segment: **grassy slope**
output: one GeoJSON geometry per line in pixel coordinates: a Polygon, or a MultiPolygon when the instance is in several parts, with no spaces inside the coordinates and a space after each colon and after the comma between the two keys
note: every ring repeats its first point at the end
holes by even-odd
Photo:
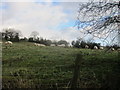
{"type": "Polygon", "coordinates": [[[25,88],[30,88],[30,87],[34,88],[41,85],[45,84],[47,85],[59,83],[57,87],[67,87],[67,84],[71,81],[73,74],[74,67],[74,63],[76,56],[77,53],[83,52],[83,59],[84,59],[81,65],[80,70],[79,83],[81,88],[100,87],[110,87],[112,84],[112,87],[116,87],[118,83],[118,79],[120,75],[119,68],[120,70],[118,63],[119,65],[120,61],[118,58],[118,53],[116,52],[104,53],[104,51],[98,50],[93,50],[77,49],[73,48],[53,47],[37,47],[32,44],[34,43],[30,43],[22,42],[20,43],[14,43],[11,48],[10,46],[6,49],[4,45],[3,46],[3,87],[16,87],[14,86],[25,88]],[[62,83],[66,83],[65,85],[62,85],[62,83]]]}

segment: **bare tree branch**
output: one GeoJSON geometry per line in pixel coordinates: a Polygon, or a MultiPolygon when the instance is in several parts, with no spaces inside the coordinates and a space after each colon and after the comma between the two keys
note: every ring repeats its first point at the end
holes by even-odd
{"type": "MultiPolygon", "coordinates": [[[[93,2],[93,1],[86,3],[80,3],[79,6],[78,15],[76,24],[77,24],[78,29],[83,28],[83,31],[82,32],[86,34],[91,34],[96,37],[98,36],[99,39],[103,39],[104,37],[104,40],[108,38],[109,38],[110,34],[114,33],[119,34],[118,31],[120,32],[118,26],[118,25],[120,22],[120,1],[118,2],[117,2],[110,0],[103,0],[102,2],[102,0],[98,2],[93,2]]],[[[114,36],[118,36],[120,35],[116,35],[114,36]]],[[[112,41],[114,40],[116,39],[112,39],[112,41]]]]}

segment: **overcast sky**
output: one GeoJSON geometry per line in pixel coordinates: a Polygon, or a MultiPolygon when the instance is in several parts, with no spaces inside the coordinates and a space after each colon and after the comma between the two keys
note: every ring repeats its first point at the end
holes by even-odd
{"type": "Polygon", "coordinates": [[[76,19],[78,12],[77,13],[78,9],[79,3],[84,2],[82,1],[86,2],[89,0],[74,0],[74,3],[73,0],[66,0],[62,1],[58,0],[21,0],[2,0],[2,1],[0,4],[0,10],[1,14],[0,21],[3,21],[1,22],[0,23],[0,30],[2,30],[4,28],[15,28],[16,30],[20,30],[25,37],[29,37],[32,31],[37,31],[39,32],[39,36],[47,39],[58,40],[64,39],[65,40],[69,41],[69,42],[76,39],[76,38],[84,36],[76,27],[74,27],[76,19]]]}
{"type": "Polygon", "coordinates": [[[32,31],[37,31],[39,32],[39,36],[44,38],[51,39],[55,40],[54,39],[58,40],[63,39],[70,41],[74,40],[75,39],[80,36],[80,33],[78,29],[74,27],[77,15],[78,8],[79,2],[43,2],[4,2],[0,4],[2,5],[0,8],[0,9],[2,13],[2,22],[3,20],[1,27],[0,25],[0,29],[7,28],[14,28],[21,31],[23,35],[24,36],[29,37],[32,31]]]}

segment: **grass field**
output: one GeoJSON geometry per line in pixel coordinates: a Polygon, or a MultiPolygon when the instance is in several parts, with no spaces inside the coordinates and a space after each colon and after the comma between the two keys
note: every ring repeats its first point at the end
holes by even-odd
{"type": "Polygon", "coordinates": [[[75,65],[76,54],[81,53],[82,53],[83,57],[82,63],[80,65],[80,71],[78,82],[78,87],[81,88],[119,88],[120,76],[120,60],[118,57],[118,53],[117,51],[109,52],[105,53],[104,50],[100,50],[82,49],[73,48],[57,47],[49,47],[51,46],[42,47],[34,46],[33,43],[25,42],[22,42],[18,43],[14,43],[11,47],[7,47],[7,49],[3,44],[2,49],[2,76],[3,82],[2,84],[3,88],[55,88],[53,87],[60,88],[66,88],[70,87],[70,83],[72,79],[75,65]]]}

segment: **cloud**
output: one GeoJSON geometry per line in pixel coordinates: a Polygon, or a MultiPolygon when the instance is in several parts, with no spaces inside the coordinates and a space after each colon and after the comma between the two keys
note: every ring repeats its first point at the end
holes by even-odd
{"type": "Polygon", "coordinates": [[[71,14],[65,11],[74,11],[74,9],[73,8],[67,9],[65,8],[69,8],[71,5],[71,3],[66,3],[67,6],[65,6],[65,4],[54,5],[51,3],[44,3],[22,2],[6,2],[7,6],[7,9],[2,9],[2,11],[3,17],[2,15],[3,22],[0,26],[1,29],[6,28],[10,28],[8,27],[14,28],[18,30],[21,30],[23,34],[23,36],[25,36],[29,37],[32,31],[38,31],[40,36],[44,38],[55,40],[65,39],[66,40],[71,41],[75,39],[79,36],[80,33],[79,32],[76,28],[70,27],[64,27],[64,29],[60,28],[58,28],[61,24],[65,24],[71,21],[73,16],[71,12],[71,14]]]}
{"type": "Polygon", "coordinates": [[[78,9],[79,5],[79,2],[68,2],[70,3],[66,2],[63,2],[59,4],[61,5],[61,6],[65,8],[64,12],[65,10],[65,12],[70,14],[68,18],[70,18],[70,20],[76,20],[76,16],[77,18],[79,7],[78,9]]]}
{"type": "MultiPolygon", "coordinates": [[[[33,30],[40,29],[38,30],[42,29],[46,29],[50,28],[55,27],[61,23],[64,22],[68,21],[65,19],[66,15],[66,14],[62,12],[62,8],[58,6],[52,6],[48,4],[45,5],[33,3],[9,3],[9,9],[5,11],[4,15],[6,15],[2,18],[5,20],[3,20],[4,24],[3,22],[4,25],[13,26],[21,26],[23,25],[27,27],[28,26],[32,28],[33,30]],[[36,28],[37,27],[39,28],[36,28]],[[36,29],[33,29],[34,28],[36,29]]],[[[26,28],[23,30],[27,30],[26,28]]]]}
{"type": "Polygon", "coordinates": [[[73,27],[69,27],[65,29],[60,31],[56,32],[56,34],[52,35],[54,36],[50,38],[52,39],[56,38],[58,40],[66,40],[70,42],[81,36],[83,36],[80,32],[80,31],[76,29],[78,28],[73,27]]]}
{"type": "MultiPolygon", "coordinates": [[[[90,0],[0,0],[3,2],[37,2],[35,1],[40,2],[88,2],[90,0]]],[[[97,1],[99,0],[94,0],[97,1]]]]}
{"type": "MultiPolygon", "coordinates": [[[[92,2],[102,1],[100,0],[1,0],[1,2],[85,2],[94,1],[92,2]]],[[[111,0],[114,1],[118,2],[120,0],[111,0]]],[[[103,1],[104,1],[105,0],[103,0],[103,1]]],[[[110,0],[108,0],[108,1],[109,1],[110,0]]]]}

